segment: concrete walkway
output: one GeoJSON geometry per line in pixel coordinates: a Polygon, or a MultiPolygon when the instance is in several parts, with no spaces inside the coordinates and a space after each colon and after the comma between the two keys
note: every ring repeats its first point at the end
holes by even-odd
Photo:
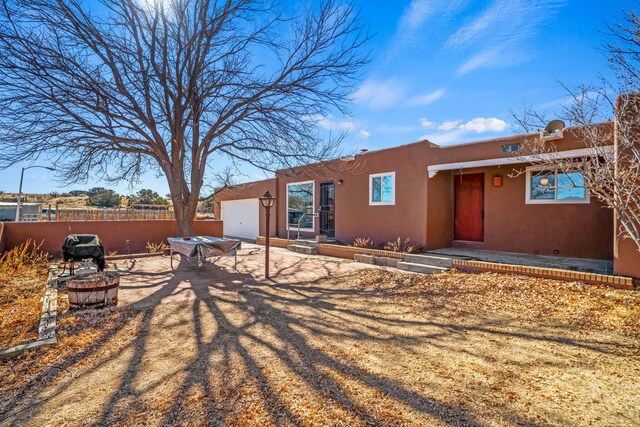
{"type": "Polygon", "coordinates": [[[446,256],[456,259],[464,259],[509,264],[562,269],[595,273],[602,274],[612,274],[613,270],[613,261],[609,260],[549,256],[497,251],[462,248],[443,248],[435,250],[428,251],[428,253],[446,256]]]}

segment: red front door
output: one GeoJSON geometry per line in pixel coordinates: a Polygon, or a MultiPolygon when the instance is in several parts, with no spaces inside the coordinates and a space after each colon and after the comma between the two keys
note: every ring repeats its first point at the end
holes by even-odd
{"type": "Polygon", "coordinates": [[[478,174],[459,175],[454,176],[455,184],[455,215],[454,236],[455,240],[474,241],[483,242],[483,220],[484,198],[484,174],[480,173],[478,174]]]}

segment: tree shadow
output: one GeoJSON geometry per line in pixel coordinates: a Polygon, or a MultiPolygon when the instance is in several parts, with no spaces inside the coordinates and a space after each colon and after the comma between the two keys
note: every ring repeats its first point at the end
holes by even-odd
{"type": "MultiPolygon", "coordinates": [[[[130,415],[148,411],[143,396],[166,381],[180,381],[172,396],[164,398],[170,403],[162,412],[162,425],[199,424],[222,424],[243,408],[247,384],[254,387],[253,399],[258,401],[274,425],[298,424],[304,421],[304,414],[291,404],[267,362],[275,363],[296,380],[292,387],[307,390],[325,403],[348,414],[359,423],[369,425],[401,423],[403,419],[374,412],[347,384],[357,384],[357,390],[366,390],[409,408],[421,418],[451,425],[477,426],[484,425],[462,405],[443,402],[409,386],[403,379],[368,369],[365,363],[342,356],[334,348],[347,340],[371,347],[390,344],[408,354],[425,345],[444,351],[451,351],[453,341],[459,350],[494,363],[492,356],[465,346],[468,332],[558,344],[599,352],[608,352],[612,343],[581,340],[560,336],[549,336],[533,328],[508,329],[499,321],[479,316],[467,322],[446,319],[440,309],[433,309],[420,318],[405,318],[402,303],[397,301],[398,314],[379,311],[375,304],[387,297],[386,289],[363,289],[338,285],[327,280],[334,268],[333,262],[323,263],[322,277],[312,281],[287,282],[286,277],[305,271],[304,257],[287,262],[275,262],[274,274],[281,278],[277,281],[262,281],[245,273],[229,272],[228,283],[210,283],[220,292],[212,297],[209,287],[193,284],[194,299],[185,303],[191,308],[187,317],[195,342],[195,352],[186,352],[182,379],[171,373],[159,375],[143,388],[135,384],[145,373],[143,365],[153,328],[170,328],[169,319],[153,322],[159,315],[157,305],[142,309],[136,316],[138,325],[135,337],[118,352],[102,358],[75,379],[80,381],[103,365],[117,358],[124,349],[132,350],[118,386],[104,403],[95,425],[108,425],[126,422],[130,415]],[[203,397],[196,403],[186,397],[196,389],[203,397]],[[197,405],[202,410],[194,415],[193,405],[197,405]]],[[[195,272],[191,278],[172,274],[162,281],[161,288],[146,298],[156,301],[175,292],[180,283],[194,281],[195,272]]],[[[108,330],[91,346],[65,362],[65,366],[72,367],[108,342],[119,330],[115,327],[108,330]]],[[[505,408],[512,421],[523,424],[536,423],[505,408]]],[[[359,276],[356,271],[341,278],[346,284],[359,276]]],[[[421,296],[427,298],[435,292],[426,288],[421,296]]],[[[46,378],[50,373],[43,372],[39,377],[46,378]]],[[[458,288],[459,293],[469,292],[458,288]]]]}

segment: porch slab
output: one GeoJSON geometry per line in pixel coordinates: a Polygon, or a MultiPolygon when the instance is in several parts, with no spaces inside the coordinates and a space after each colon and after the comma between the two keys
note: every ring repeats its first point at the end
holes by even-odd
{"type": "Polygon", "coordinates": [[[426,253],[449,257],[453,259],[475,260],[479,261],[540,267],[561,269],[601,274],[613,274],[613,260],[607,260],[580,258],[563,257],[540,255],[467,248],[455,248],[451,247],[427,251],[426,253]]]}

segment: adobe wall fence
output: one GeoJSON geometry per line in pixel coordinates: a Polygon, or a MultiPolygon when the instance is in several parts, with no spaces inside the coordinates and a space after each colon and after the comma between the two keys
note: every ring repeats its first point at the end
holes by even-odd
{"type": "MultiPolygon", "coordinates": [[[[43,242],[42,249],[48,252],[55,257],[61,257],[61,246],[65,237],[70,234],[97,234],[100,238],[107,253],[115,251],[119,254],[136,253],[145,253],[147,242],[155,243],[166,242],[166,238],[176,236],[176,223],[172,220],[148,220],[146,221],[64,221],[58,222],[16,223],[12,222],[0,223],[0,252],[11,249],[30,239],[38,243],[43,242]]],[[[223,237],[223,226],[222,221],[194,221],[195,235],[205,235],[217,237],[223,237]]]]}

